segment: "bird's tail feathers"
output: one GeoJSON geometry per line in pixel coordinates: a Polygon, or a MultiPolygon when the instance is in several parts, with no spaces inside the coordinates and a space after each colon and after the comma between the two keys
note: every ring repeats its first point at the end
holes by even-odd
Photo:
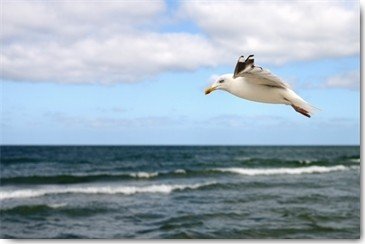
{"type": "Polygon", "coordinates": [[[292,107],[298,112],[304,115],[304,116],[311,117],[311,115],[312,115],[322,110],[318,108],[305,101],[301,99],[295,99],[295,101],[292,101],[292,107]]]}

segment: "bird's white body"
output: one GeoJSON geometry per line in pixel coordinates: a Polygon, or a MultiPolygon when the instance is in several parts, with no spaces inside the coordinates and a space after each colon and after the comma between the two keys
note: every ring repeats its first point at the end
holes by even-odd
{"type": "Polygon", "coordinates": [[[272,87],[256,85],[248,82],[243,77],[239,77],[232,80],[229,87],[225,90],[230,93],[238,97],[249,100],[257,102],[268,103],[280,104],[285,102],[284,97],[285,90],[278,88],[272,88],[272,87]]]}
{"type": "Polygon", "coordinates": [[[294,91],[289,88],[282,88],[266,86],[258,85],[254,83],[248,81],[243,77],[232,78],[232,74],[226,74],[221,76],[223,78],[228,81],[226,86],[222,89],[236,96],[244,99],[253,101],[257,102],[279,104],[284,104],[288,105],[293,103],[290,102],[304,102],[304,100],[297,95],[294,91]]]}
{"type": "Polygon", "coordinates": [[[257,102],[266,103],[291,105],[295,111],[307,117],[311,117],[311,116],[316,108],[312,106],[292,90],[288,84],[284,82],[279,78],[268,71],[260,67],[254,65],[253,55],[250,55],[245,61],[242,56],[239,58],[235,69],[234,74],[226,74],[219,77],[217,79],[212,85],[205,90],[205,94],[208,94],[215,90],[224,90],[240,98],[257,102]]]}

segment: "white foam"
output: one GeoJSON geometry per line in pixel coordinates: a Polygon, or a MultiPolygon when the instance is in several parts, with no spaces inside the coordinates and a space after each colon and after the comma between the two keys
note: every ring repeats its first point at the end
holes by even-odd
{"type": "Polygon", "coordinates": [[[18,198],[25,198],[38,197],[46,195],[55,194],[65,194],[69,193],[90,194],[121,194],[128,195],[140,193],[160,193],[167,194],[173,191],[177,190],[192,189],[196,189],[203,186],[212,184],[214,183],[205,183],[201,184],[181,185],[171,185],[163,184],[159,185],[139,186],[86,186],[82,187],[78,186],[60,187],[54,187],[34,189],[28,189],[8,191],[0,191],[0,200],[18,198]]]}
{"type": "Polygon", "coordinates": [[[174,172],[174,173],[179,174],[184,174],[187,172],[183,169],[176,169],[174,172]]]}
{"type": "Polygon", "coordinates": [[[45,194],[46,192],[42,190],[35,190],[27,189],[25,190],[6,191],[1,191],[0,194],[0,200],[12,198],[24,198],[35,197],[40,196],[45,194]]]}
{"type": "Polygon", "coordinates": [[[139,172],[135,173],[132,173],[128,174],[132,177],[139,178],[149,178],[158,176],[158,172],[139,172]]]}
{"type": "Polygon", "coordinates": [[[260,169],[242,168],[220,168],[214,169],[221,172],[228,172],[240,174],[249,176],[264,175],[269,175],[290,174],[302,174],[321,173],[325,173],[335,171],[346,170],[350,169],[349,168],[342,165],[339,165],[335,166],[328,167],[320,166],[314,166],[295,168],[264,168],[260,169]]]}
{"type": "Polygon", "coordinates": [[[298,161],[302,164],[310,164],[315,161],[307,159],[305,160],[300,160],[298,161]]]}
{"type": "Polygon", "coordinates": [[[68,205],[65,203],[57,203],[59,204],[56,203],[54,204],[49,204],[48,206],[51,208],[55,209],[62,208],[68,205]]]}
{"type": "Polygon", "coordinates": [[[57,209],[66,207],[68,205],[65,203],[55,203],[55,204],[33,205],[19,205],[12,207],[6,207],[4,208],[0,207],[0,209],[5,211],[10,210],[14,208],[21,207],[30,207],[45,206],[53,209],[57,209]]]}
{"type": "Polygon", "coordinates": [[[350,161],[356,163],[360,163],[361,161],[361,159],[359,158],[355,158],[357,159],[350,159],[350,161]]]}

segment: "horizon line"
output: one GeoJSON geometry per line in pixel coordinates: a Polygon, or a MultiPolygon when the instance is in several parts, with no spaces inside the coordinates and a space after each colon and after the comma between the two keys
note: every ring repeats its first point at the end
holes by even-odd
{"type": "Polygon", "coordinates": [[[170,147],[179,146],[197,146],[195,147],[203,146],[201,147],[208,146],[230,146],[234,147],[245,146],[287,146],[287,147],[291,146],[295,147],[296,146],[361,146],[361,142],[360,144],[71,144],[73,143],[68,144],[64,144],[60,143],[61,144],[0,144],[0,147],[7,146],[114,146],[116,147],[121,146],[119,147],[126,146],[136,146],[134,147],[142,146],[140,147],[147,146],[163,146],[167,147],[172,146],[170,147]]]}

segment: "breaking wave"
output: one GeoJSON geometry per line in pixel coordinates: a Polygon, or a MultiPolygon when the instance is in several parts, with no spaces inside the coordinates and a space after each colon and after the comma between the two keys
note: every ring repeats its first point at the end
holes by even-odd
{"type": "Polygon", "coordinates": [[[325,173],[335,171],[339,171],[346,170],[350,169],[350,168],[343,165],[339,165],[335,166],[331,166],[327,167],[323,166],[314,166],[295,168],[263,168],[259,169],[247,168],[219,168],[215,169],[216,171],[223,172],[235,173],[243,175],[251,176],[262,175],[271,175],[292,174],[302,174],[321,173],[325,173]]]}
{"type": "Polygon", "coordinates": [[[133,179],[147,179],[154,178],[160,176],[167,176],[176,174],[180,174],[186,172],[183,170],[176,170],[173,172],[142,172],[120,173],[113,173],[109,172],[103,173],[85,173],[73,174],[51,175],[33,175],[27,176],[5,177],[1,178],[1,185],[16,184],[62,184],[85,183],[99,181],[113,181],[133,179]]]}
{"type": "Polygon", "coordinates": [[[53,187],[34,189],[24,189],[20,190],[4,191],[0,192],[0,200],[19,198],[25,198],[38,197],[46,195],[57,194],[72,194],[76,193],[81,194],[119,194],[130,195],[140,193],[157,193],[168,194],[173,191],[191,189],[196,189],[205,186],[210,185],[216,183],[201,183],[203,184],[179,185],[170,185],[166,184],[143,186],[88,186],[80,187],[82,186],[57,187],[53,187]]]}
{"type": "Polygon", "coordinates": [[[157,172],[139,172],[135,173],[130,173],[129,176],[136,178],[150,178],[158,176],[159,173],[157,172]]]}

